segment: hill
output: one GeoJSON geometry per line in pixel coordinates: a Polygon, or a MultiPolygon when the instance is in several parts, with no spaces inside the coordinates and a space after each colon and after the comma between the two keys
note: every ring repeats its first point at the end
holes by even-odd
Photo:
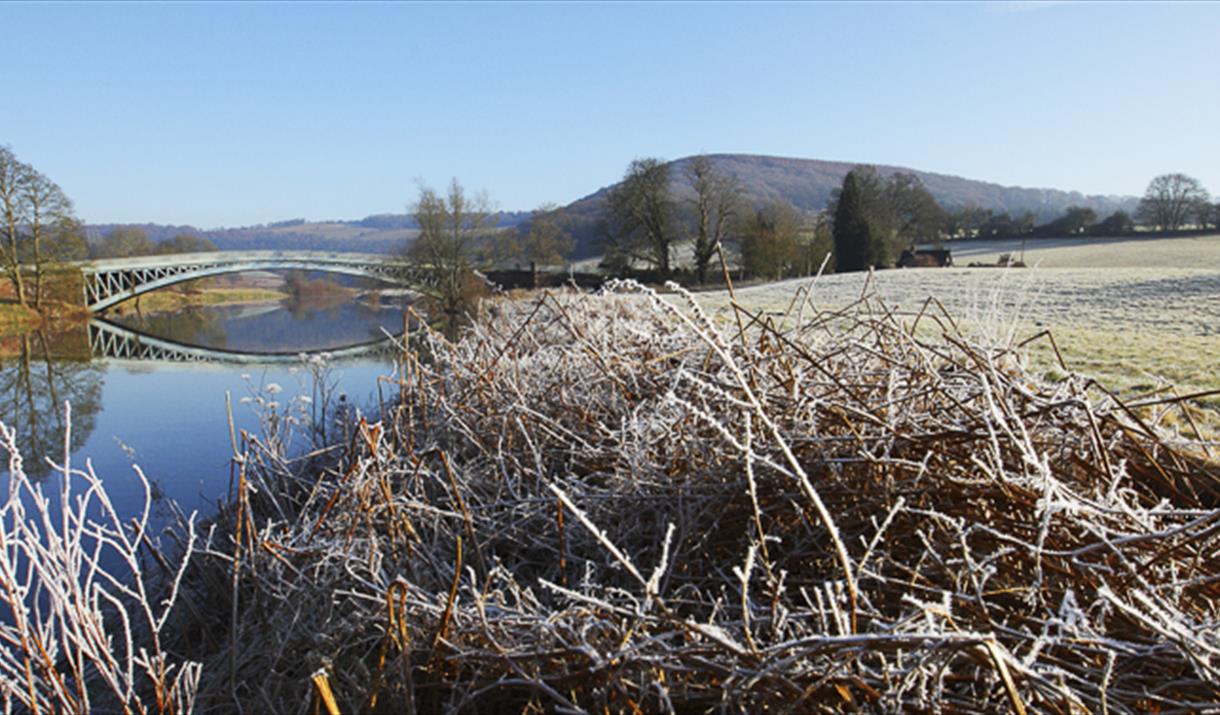
{"type": "MultiPolygon", "coordinates": [[[[1134,211],[1139,198],[1131,196],[1104,196],[1052,189],[1012,187],[954,176],[894,166],[878,165],[879,172],[886,177],[900,171],[917,175],[941,205],[950,210],[971,206],[1015,214],[1032,211],[1041,223],[1060,216],[1069,205],[1090,207],[1103,217],[1119,209],[1134,211]]],[[[740,154],[709,154],[715,169],[740,181],[746,199],[757,205],[779,200],[787,201],[805,213],[818,212],[825,208],[833,192],[856,163],[740,154]]],[[[586,257],[595,254],[594,226],[602,214],[603,201],[612,184],[570,204],[564,210],[571,220],[578,247],[578,257],[586,257]]],[[[687,178],[687,169],[694,157],[685,157],[669,163],[673,191],[678,198],[692,198],[693,191],[687,178]]]]}

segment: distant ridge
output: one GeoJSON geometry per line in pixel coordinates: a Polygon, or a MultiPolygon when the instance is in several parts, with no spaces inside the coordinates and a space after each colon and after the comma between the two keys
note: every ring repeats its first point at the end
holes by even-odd
{"type": "MultiPolygon", "coordinates": [[[[415,236],[417,228],[414,218],[407,214],[374,214],[358,220],[310,221],[292,219],[246,227],[211,229],[201,229],[193,226],[144,223],[112,224],[91,224],[86,226],[87,237],[92,243],[117,226],[143,229],[154,243],[185,233],[209,239],[221,250],[310,250],[348,252],[391,253],[403,251],[415,236]]],[[[495,226],[513,227],[528,219],[532,212],[502,212],[494,214],[495,226]]]]}
{"type": "MultiPolygon", "coordinates": [[[[404,250],[416,233],[414,218],[406,214],[373,214],[362,219],[309,222],[299,218],[254,226],[205,230],[194,227],[153,224],[110,224],[86,226],[91,241],[119,225],[141,227],[155,243],[185,232],[210,239],[222,250],[317,250],[391,253],[404,250]]],[[[711,154],[714,168],[739,180],[746,199],[758,206],[773,201],[788,201],[805,213],[815,213],[825,208],[833,191],[841,185],[843,178],[857,163],[743,154],[711,154]]],[[[1089,195],[1064,190],[1014,187],[894,166],[876,165],[883,176],[902,171],[916,174],[944,207],[950,210],[970,206],[1015,214],[1032,211],[1042,223],[1060,216],[1068,206],[1077,205],[1092,208],[1102,218],[1119,209],[1134,212],[1138,197],[1089,195]]],[[[576,258],[587,257],[601,252],[595,241],[595,227],[603,212],[603,198],[613,183],[564,207],[577,243],[576,258]]],[[[686,157],[669,162],[675,195],[680,199],[694,195],[685,172],[694,157],[686,157]]],[[[530,212],[503,211],[496,214],[496,226],[515,227],[529,219],[530,212]]]]}
{"type": "MultiPolygon", "coordinates": [[[[1032,211],[1040,223],[1060,216],[1067,207],[1075,205],[1091,208],[1102,218],[1117,210],[1134,211],[1139,199],[1133,196],[1084,195],[1078,192],[1053,189],[1012,187],[949,175],[895,166],[875,165],[880,173],[887,176],[897,172],[908,172],[917,175],[941,205],[950,210],[971,206],[1016,214],[1032,211]]],[[[814,213],[823,210],[847,173],[858,164],[853,163],[745,154],[710,154],[714,169],[738,179],[746,199],[756,205],[777,201],[788,201],[803,212],[814,213]]],[[[599,250],[594,244],[594,225],[602,215],[604,195],[617,184],[612,184],[570,204],[563,209],[572,219],[580,258],[596,254],[599,250]]],[[[685,172],[694,157],[685,157],[669,162],[673,192],[680,198],[694,196],[685,172]]]]}

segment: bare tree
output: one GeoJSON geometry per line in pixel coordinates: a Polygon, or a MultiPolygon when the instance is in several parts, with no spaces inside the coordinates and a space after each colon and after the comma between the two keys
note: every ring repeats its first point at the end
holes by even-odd
{"type": "Polygon", "coordinates": [[[799,268],[801,250],[799,236],[803,219],[790,203],[781,201],[770,204],[750,213],[741,224],[741,255],[742,265],[747,274],[772,280],[779,280],[799,268]]]}
{"type": "Polygon", "coordinates": [[[18,160],[8,147],[0,146],[0,212],[3,223],[5,244],[3,248],[5,268],[13,285],[18,302],[22,307],[27,305],[26,291],[21,271],[21,257],[19,247],[20,230],[26,220],[23,193],[31,168],[18,160]]]}
{"type": "Polygon", "coordinates": [[[458,180],[453,178],[447,197],[426,186],[421,186],[413,212],[419,227],[419,234],[408,250],[408,258],[427,275],[432,298],[447,318],[459,317],[469,307],[473,244],[489,231],[490,203],[485,194],[468,196],[458,180]]]}
{"type": "Polygon", "coordinates": [[[1197,204],[1196,211],[1196,219],[1200,228],[1205,229],[1213,229],[1220,228],[1220,203],[1211,203],[1207,201],[1201,201],[1197,204]]]}
{"type": "Polygon", "coordinates": [[[38,172],[30,169],[22,188],[22,197],[25,204],[29,245],[29,254],[35,269],[35,281],[34,300],[35,306],[41,308],[44,296],[44,281],[47,270],[48,257],[44,250],[44,241],[73,219],[73,204],[57,184],[38,172]]]}
{"type": "Polygon", "coordinates": [[[544,203],[537,208],[527,222],[516,228],[497,232],[492,242],[492,257],[496,263],[507,264],[514,262],[539,265],[563,264],[576,245],[565,225],[565,220],[558,206],[552,203],[544,203]]]}
{"type": "Polygon", "coordinates": [[[1174,231],[1184,226],[1189,218],[1196,210],[1197,204],[1208,201],[1208,194],[1199,180],[1181,173],[1171,173],[1155,177],[1149,184],[1137,210],[1137,215],[1144,223],[1163,230],[1174,231]]]}
{"type": "Polygon", "coordinates": [[[646,158],[632,161],[622,181],[611,189],[606,196],[607,220],[605,239],[608,257],[615,263],[624,264],[639,260],[654,267],[663,277],[669,275],[672,248],[678,237],[675,224],[673,202],[670,195],[670,178],[669,165],[656,158],[646,158]]]}
{"type": "Polygon", "coordinates": [[[702,155],[694,158],[688,167],[687,174],[695,193],[693,201],[695,226],[693,238],[693,258],[697,281],[702,284],[706,282],[707,269],[726,235],[742,200],[742,191],[739,183],[735,178],[716,171],[709,157],[702,155]]]}

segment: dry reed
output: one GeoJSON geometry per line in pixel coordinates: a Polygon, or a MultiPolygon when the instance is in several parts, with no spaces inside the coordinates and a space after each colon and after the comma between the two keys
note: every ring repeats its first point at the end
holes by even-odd
{"type": "Polygon", "coordinates": [[[0,440],[9,455],[6,494],[0,506],[0,699],[6,712],[53,713],[119,712],[128,713],[184,713],[192,711],[201,665],[173,656],[165,646],[169,621],[195,539],[194,518],[183,519],[184,558],[176,568],[156,549],[148,533],[153,490],[138,467],[135,472],[143,488],[144,502],[135,517],[127,520],[114,505],[91,465],[74,470],[68,458],[71,429],[70,406],[65,405],[64,459],[48,489],[27,475],[16,442],[16,429],[0,424],[0,440]],[[145,550],[154,555],[162,573],[146,574],[145,550]]]}
{"type": "Polygon", "coordinates": [[[207,664],[237,679],[204,679],[201,701],[216,709],[494,712],[914,711],[1185,712],[1213,707],[1220,698],[1218,471],[1190,441],[1168,437],[1153,423],[1174,404],[1132,410],[1075,377],[1051,384],[1030,373],[1015,346],[977,344],[931,301],[917,317],[900,319],[871,292],[846,310],[823,311],[804,293],[784,315],[739,314],[724,331],[679,290],[670,297],[624,283],[599,296],[555,292],[530,301],[493,301],[459,342],[422,334],[426,362],[406,353],[379,422],[361,421],[333,469],[286,469],[281,456],[247,435],[239,518],[200,566],[209,602],[234,608],[231,631],[207,664]],[[326,699],[307,685],[325,679],[326,699]]]}
{"type": "Polygon", "coordinates": [[[234,435],[235,493],[189,564],[173,647],[204,664],[195,705],[203,712],[896,712],[1193,712],[1213,708],[1220,699],[1220,472],[1201,446],[1157,427],[1174,402],[1130,408],[1076,376],[1050,383],[1029,372],[1020,348],[972,340],[931,300],[916,317],[901,318],[871,292],[849,307],[827,312],[803,292],[783,315],[755,315],[741,309],[723,330],[680,290],[664,297],[634,284],[619,284],[600,296],[551,291],[529,301],[489,300],[473,326],[455,343],[428,332],[384,383],[380,419],[349,424],[341,449],[288,460],[282,436],[234,435]]]}

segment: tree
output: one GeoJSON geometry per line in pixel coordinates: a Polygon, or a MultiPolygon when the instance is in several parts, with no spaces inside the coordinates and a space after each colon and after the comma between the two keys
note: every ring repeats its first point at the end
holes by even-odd
{"type": "MultiPolygon", "coordinates": [[[[821,269],[828,256],[833,256],[833,238],[830,219],[825,213],[820,213],[814,217],[812,224],[802,229],[798,235],[798,250],[797,273],[801,275],[814,275],[821,269]]],[[[828,269],[833,270],[833,264],[827,263],[828,269]]]]}
{"type": "Polygon", "coordinates": [[[20,231],[26,220],[25,205],[23,200],[24,186],[28,179],[30,167],[19,161],[8,147],[0,146],[0,212],[3,223],[5,244],[3,249],[5,268],[13,285],[16,298],[21,306],[27,306],[27,300],[21,265],[21,259],[19,245],[20,231]]]}
{"type": "Polygon", "coordinates": [[[1197,204],[1196,211],[1196,217],[1199,227],[1204,230],[1220,228],[1220,203],[1210,203],[1206,201],[1202,201],[1197,204]]]}
{"type": "Polygon", "coordinates": [[[887,225],[898,245],[890,249],[891,256],[895,249],[920,242],[939,242],[941,233],[947,218],[947,214],[915,174],[900,172],[894,174],[885,184],[879,218],[887,225]]]}
{"type": "Polygon", "coordinates": [[[496,263],[506,264],[514,262],[538,265],[554,265],[563,264],[576,245],[564,224],[564,218],[559,208],[554,204],[547,203],[538,207],[528,221],[513,229],[498,232],[493,240],[492,256],[496,263]]]}
{"type": "Polygon", "coordinates": [[[1032,232],[1035,226],[1036,216],[1029,211],[1014,219],[1008,212],[990,215],[979,228],[977,236],[981,238],[1001,238],[1025,236],[1032,232]]]}
{"type": "Polygon", "coordinates": [[[428,294],[446,317],[449,325],[469,309],[472,298],[471,288],[472,270],[472,245],[489,231],[490,203],[485,195],[468,196],[457,179],[453,179],[446,197],[426,186],[421,186],[413,212],[420,231],[408,249],[407,256],[420,272],[425,274],[428,294]]]}
{"type": "Polygon", "coordinates": [[[35,306],[41,308],[44,295],[44,285],[48,256],[44,255],[44,241],[66,223],[74,220],[72,203],[59,186],[40,173],[30,169],[22,188],[22,196],[26,206],[27,236],[30,257],[35,269],[35,285],[34,298],[35,306]]]}
{"type": "MultiPolygon", "coordinates": [[[[862,165],[852,169],[861,208],[870,226],[869,265],[880,267],[892,265],[900,249],[922,241],[939,241],[948,216],[915,174],[899,172],[886,179],[874,166],[862,165]]],[[[832,198],[827,210],[829,214],[837,216],[840,197],[843,189],[838,189],[832,198]]]]}
{"type": "Polygon", "coordinates": [[[838,194],[834,212],[833,233],[836,267],[836,272],[864,271],[876,263],[879,232],[871,220],[866,202],[866,189],[860,185],[868,181],[867,177],[862,179],[860,174],[854,169],[848,173],[838,194]]]}
{"type": "Polygon", "coordinates": [[[944,232],[951,238],[972,238],[977,236],[981,227],[992,215],[992,211],[973,205],[968,205],[946,215],[944,225],[944,232]]]}
{"type": "Polygon", "coordinates": [[[671,249],[677,238],[674,216],[674,207],[670,195],[669,166],[657,158],[646,158],[632,161],[622,181],[610,190],[606,196],[607,220],[605,239],[608,259],[619,264],[640,260],[654,267],[663,278],[671,273],[671,249]]]}
{"type": "Polygon", "coordinates": [[[143,229],[136,227],[124,227],[120,226],[113,229],[103,237],[102,241],[94,247],[93,258],[117,258],[147,255],[152,255],[156,253],[156,247],[143,229]]]}
{"type": "Polygon", "coordinates": [[[1062,216],[1044,225],[1036,227],[1034,233],[1041,236],[1068,236],[1084,233],[1097,223],[1097,213],[1091,208],[1070,205],[1062,216]]]}
{"type": "Polygon", "coordinates": [[[1184,226],[1189,218],[1196,212],[1197,204],[1208,201],[1208,194],[1197,179],[1180,173],[1171,173],[1155,177],[1149,184],[1137,210],[1137,216],[1146,224],[1162,230],[1175,231],[1184,226]]]}
{"type": "Polygon", "coordinates": [[[170,239],[164,240],[156,244],[155,252],[160,255],[207,252],[213,252],[218,250],[216,246],[211,240],[190,234],[179,234],[170,239]]]}
{"type": "Polygon", "coordinates": [[[0,211],[4,234],[4,263],[19,304],[26,307],[29,298],[24,275],[24,267],[32,264],[35,272],[34,293],[34,305],[42,307],[48,262],[55,259],[57,251],[47,251],[48,243],[78,225],[73,215],[72,204],[59,186],[29,165],[19,161],[9,148],[0,146],[0,211]]]}
{"type": "Polygon", "coordinates": [[[788,202],[776,202],[761,208],[748,215],[741,228],[741,258],[743,270],[749,275],[778,280],[797,268],[800,255],[799,234],[801,227],[801,218],[795,209],[788,202]]]}
{"type": "Polygon", "coordinates": [[[686,172],[695,192],[695,198],[691,200],[695,225],[693,233],[693,257],[696,279],[701,284],[706,282],[707,269],[726,235],[728,228],[736,213],[742,194],[740,186],[735,178],[717,172],[708,156],[697,156],[691,162],[686,172]]]}
{"type": "Polygon", "coordinates": [[[1134,230],[1134,222],[1129,214],[1123,210],[1118,210],[1100,222],[1094,225],[1090,228],[1089,233],[1102,236],[1118,236],[1132,233],[1134,230]]]}

